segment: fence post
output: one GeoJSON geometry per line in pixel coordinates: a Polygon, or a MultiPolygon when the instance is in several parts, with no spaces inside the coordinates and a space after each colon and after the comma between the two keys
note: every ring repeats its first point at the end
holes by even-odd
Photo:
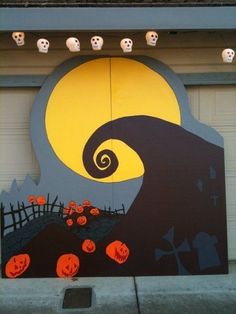
{"type": "Polygon", "coordinates": [[[0,224],[1,232],[1,240],[4,236],[4,231],[5,227],[4,218],[4,212],[5,206],[4,208],[2,201],[0,207],[0,211],[1,225],[0,224]]]}

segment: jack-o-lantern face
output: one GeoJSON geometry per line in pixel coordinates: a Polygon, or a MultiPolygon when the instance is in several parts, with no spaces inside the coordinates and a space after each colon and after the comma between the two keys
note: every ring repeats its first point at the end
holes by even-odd
{"type": "Polygon", "coordinates": [[[87,253],[93,253],[96,249],[96,244],[94,243],[95,242],[89,239],[86,239],[82,244],[82,250],[87,253]]]}
{"type": "Polygon", "coordinates": [[[14,278],[18,277],[26,271],[30,264],[30,256],[27,254],[20,254],[10,258],[5,267],[5,273],[8,278],[14,278]]]}
{"type": "Polygon", "coordinates": [[[117,263],[121,264],[125,263],[129,256],[129,249],[126,245],[126,244],[118,240],[116,240],[109,244],[106,248],[106,254],[117,263]]]}
{"type": "Polygon", "coordinates": [[[90,210],[90,214],[94,216],[96,216],[100,214],[100,210],[97,208],[93,208],[90,210]]]}
{"type": "Polygon", "coordinates": [[[76,212],[79,213],[79,214],[84,212],[84,210],[83,206],[77,206],[76,208],[76,212]]]}
{"type": "Polygon", "coordinates": [[[29,195],[27,198],[28,202],[32,203],[36,202],[36,198],[35,195],[29,195]]]}
{"type": "Polygon", "coordinates": [[[82,226],[86,224],[87,223],[87,219],[86,216],[79,216],[77,219],[77,223],[82,226]]]}
{"type": "Polygon", "coordinates": [[[82,204],[84,206],[91,206],[91,202],[88,200],[84,200],[82,204]]]}
{"type": "Polygon", "coordinates": [[[63,278],[72,277],[76,275],[79,269],[80,265],[80,261],[78,257],[76,255],[72,254],[64,254],[60,256],[57,261],[56,272],[58,277],[63,278]]]}
{"type": "Polygon", "coordinates": [[[71,219],[67,219],[66,222],[67,226],[72,226],[73,224],[73,220],[71,219]]]}
{"type": "Polygon", "coordinates": [[[76,209],[77,205],[75,201],[71,201],[68,203],[68,207],[72,209],[76,209]]]}
{"type": "Polygon", "coordinates": [[[36,200],[36,201],[38,205],[42,205],[46,204],[46,200],[44,196],[42,195],[41,195],[37,197],[36,200]]]}

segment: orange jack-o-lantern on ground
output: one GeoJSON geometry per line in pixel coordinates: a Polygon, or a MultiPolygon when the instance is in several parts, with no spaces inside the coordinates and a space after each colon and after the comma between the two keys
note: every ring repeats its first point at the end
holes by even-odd
{"type": "Polygon", "coordinates": [[[77,206],[76,208],[76,212],[79,213],[79,214],[84,212],[84,210],[83,206],[77,206]]]}
{"type": "Polygon", "coordinates": [[[36,200],[36,201],[38,205],[42,205],[46,204],[46,200],[44,196],[42,195],[41,195],[37,197],[36,200]]]}
{"type": "Polygon", "coordinates": [[[91,202],[88,200],[84,200],[82,204],[84,206],[91,206],[91,202]]]}
{"type": "Polygon", "coordinates": [[[118,240],[116,240],[109,244],[106,248],[106,253],[111,259],[120,264],[121,264],[125,263],[129,256],[130,250],[129,252],[129,248],[126,245],[126,244],[118,240]]]}
{"type": "Polygon", "coordinates": [[[73,220],[71,219],[67,219],[66,222],[67,226],[69,226],[69,227],[73,225],[73,220]]]}
{"type": "Polygon", "coordinates": [[[93,253],[96,249],[96,244],[94,243],[95,242],[89,239],[86,239],[82,244],[82,250],[87,253],[93,253]]]}
{"type": "Polygon", "coordinates": [[[30,256],[27,254],[20,254],[10,258],[5,267],[5,273],[8,278],[14,278],[18,277],[26,271],[30,264],[30,256]]]}
{"type": "Polygon", "coordinates": [[[84,216],[79,216],[77,219],[77,223],[82,226],[86,224],[87,223],[87,219],[86,216],[82,215],[84,216]]]}
{"type": "Polygon", "coordinates": [[[72,254],[64,254],[60,256],[57,261],[56,272],[58,277],[63,278],[71,277],[75,276],[78,272],[80,265],[80,261],[78,257],[76,255],[72,254]]]}
{"type": "Polygon", "coordinates": [[[90,214],[94,216],[98,216],[100,214],[100,210],[97,208],[93,208],[90,210],[90,214]]]}

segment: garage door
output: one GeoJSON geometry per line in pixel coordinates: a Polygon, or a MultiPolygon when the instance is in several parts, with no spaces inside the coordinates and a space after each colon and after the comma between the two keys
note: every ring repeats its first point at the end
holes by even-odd
{"type": "MultiPolygon", "coordinates": [[[[33,264],[23,276],[29,277],[55,276],[55,262],[59,255],[67,249],[69,243],[70,253],[81,256],[82,265],[81,272],[83,276],[141,275],[161,275],[223,273],[227,271],[226,261],[224,189],[223,182],[224,174],[222,165],[223,153],[217,134],[195,123],[184,106],[184,97],[178,94],[181,88],[166,71],[158,72],[158,66],[163,69],[158,62],[154,66],[149,68],[149,61],[131,60],[124,58],[101,58],[78,66],[59,79],[51,77],[41,90],[33,108],[31,124],[32,138],[41,162],[41,179],[38,187],[33,187],[31,182],[27,180],[21,196],[21,202],[16,211],[11,204],[6,216],[14,216],[15,211],[23,212],[21,217],[7,220],[5,239],[12,227],[14,232],[28,224],[32,225],[31,218],[37,219],[49,212],[54,213],[51,208],[58,207],[57,220],[46,229],[41,229],[36,235],[31,233],[29,241],[24,243],[23,250],[41,265],[33,264]],[[57,202],[66,190],[81,201],[88,195],[91,201],[82,202],[84,207],[71,218],[65,217],[73,208],[65,212],[57,202]],[[110,181],[100,181],[100,171],[111,165],[110,152],[119,151],[123,157],[119,158],[119,165],[125,166],[124,171],[114,174],[117,168],[112,168],[110,181]],[[96,215],[96,224],[91,210],[98,204],[92,200],[108,201],[100,191],[106,187],[113,206],[116,199],[120,201],[120,208],[99,208],[96,215]],[[97,250],[90,262],[90,267],[85,267],[88,258],[80,249],[83,240],[92,240],[97,243],[97,250]],[[34,193],[47,195],[40,198],[40,202],[31,195],[32,205],[25,206],[29,193],[34,193]],[[126,185],[128,181],[133,184],[137,178],[140,185],[134,189],[126,185]],[[135,199],[130,208],[126,203],[132,193],[135,199]],[[83,165],[92,178],[80,173],[83,165]],[[86,214],[81,228],[79,219],[82,212],[86,214]],[[104,152],[99,164],[96,156],[100,155],[100,148],[104,152]],[[54,194],[54,201],[50,204],[49,193],[54,194]],[[86,138],[79,150],[79,143],[81,138],[86,138]],[[35,214],[34,202],[37,202],[38,215],[35,214]],[[84,150],[83,159],[76,153],[84,150]],[[102,147],[103,141],[109,146],[108,150],[102,147]],[[99,117],[106,120],[97,125],[99,117]],[[172,79],[172,88],[167,82],[172,79]],[[97,169],[93,172],[95,161],[97,169]],[[109,228],[103,224],[108,221],[109,228]],[[95,187],[94,178],[98,179],[95,187]],[[87,141],[88,134],[93,133],[87,141]],[[51,89],[53,82],[57,84],[51,89]],[[70,231],[75,229],[76,233],[70,231]]],[[[193,106],[200,114],[202,104],[200,95],[197,104],[193,106]]],[[[13,254],[5,250],[4,268],[8,259],[13,254]]],[[[201,92],[191,91],[194,101],[201,92]]],[[[12,189],[12,193],[18,193],[15,184],[12,189]]]]}
{"type": "Polygon", "coordinates": [[[224,137],[225,149],[225,161],[226,183],[227,218],[228,236],[228,243],[229,259],[236,259],[236,192],[236,117],[236,86],[213,86],[211,87],[189,87],[188,92],[193,115],[202,122],[213,127],[224,137]]]}

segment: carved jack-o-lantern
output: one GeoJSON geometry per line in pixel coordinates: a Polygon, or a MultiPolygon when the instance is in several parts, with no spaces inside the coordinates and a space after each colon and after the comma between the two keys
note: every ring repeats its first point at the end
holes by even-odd
{"type": "Polygon", "coordinates": [[[84,212],[84,210],[83,206],[77,206],[76,208],[76,212],[79,213],[79,214],[84,212]]]}
{"type": "Polygon", "coordinates": [[[28,202],[31,203],[32,203],[36,202],[36,198],[35,195],[29,195],[27,198],[28,202]]]}
{"type": "Polygon", "coordinates": [[[37,197],[36,200],[36,201],[38,205],[42,205],[46,204],[46,200],[44,196],[42,195],[41,195],[37,197]]]}
{"type": "Polygon", "coordinates": [[[122,264],[128,259],[129,255],[129,249],[126,245],[126,244],[118,240],[116,240],[109,244],[106,248],[106,254],[117,263],[122,264]]]}
{"type": "Polygon", "coordinates": [[[93,208],[90,210],[90,214],[94,216],[96,216],[100,214],[100,212],[98,208],[93,208]]]}
{"type": "Polygon", "coordinates": [[[88,200],[84,200],[82,204],[84,206],[91,206],[91,202],[88,200]]]}
{"type": "Polygon", "coordinates": [[[69,226],[69,227],[73,225],[73,220],[71,219],[67,219],[66,222],[67,226],[69,226]]]}
{"type": "Polygon", "coordinates": [[[96,249],[96,244],[94,243],[95,242],[89,239],[86,239],[82,244],[82,250],[87,253],[93,253],[96,249]]]}
{"type": "Polygon", "coordinates": [[[82,226],[86,224],[87,223],[87,219],[86,216],[79,216],[77,219],[77,223],[82,226]]]}
{"type": "Polygon", "coordinates": [[[30,256],[27,254],[20,254],[10,258],[5,267],[5,273],[8,278],[15,278],[19,276],[24,273],[29,266],[30,264],[30,256]]]}
{"type": "Polygon", "coordinates": [[[76,275],[79,269],[80,265],[80,261],[78,257],[76,255],[72,254],[64,254],[60,256],[57,261],[56,272],[58,277],[64,278],[68,277],[72,277],[76,275]]]}
{"type": "Polygon", "coordinates": [[[77,205],[75,201],[71,201],[68,203],[68,207],[72,209],[76,209],[77,205]]]}

